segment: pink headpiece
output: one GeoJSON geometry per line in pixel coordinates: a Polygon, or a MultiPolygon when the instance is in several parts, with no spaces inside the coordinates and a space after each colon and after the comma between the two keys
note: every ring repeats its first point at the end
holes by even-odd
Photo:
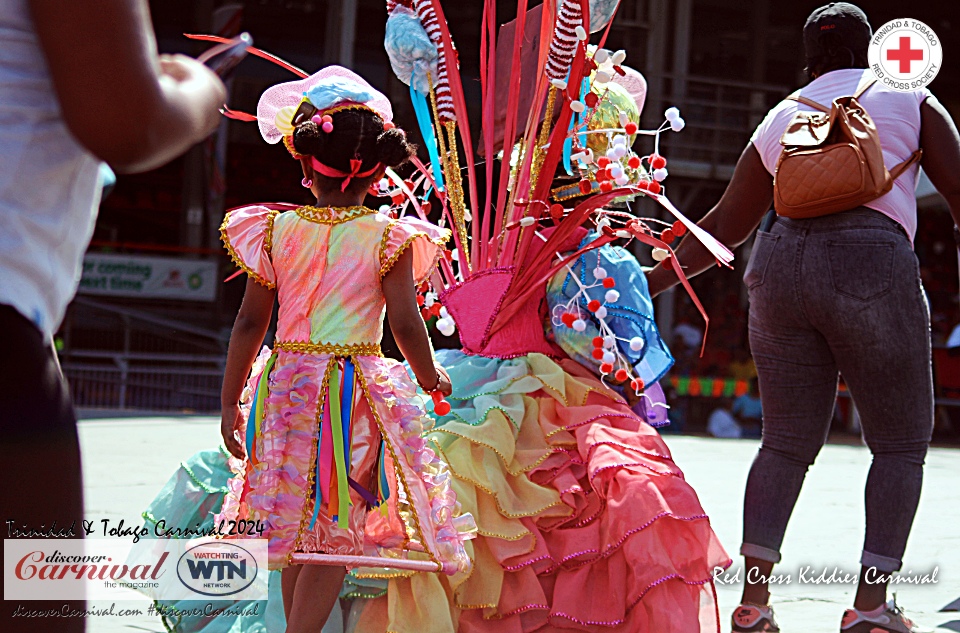
{"type": "Polygon", "coordinates": [[[381,163],[377,162],[374,166],[363,172],[359,171],[362,164],[362,160],[350,159],[351,172],[345,172],[326,165],[313,156],[311,163],[314,170],[322,175],[332,178],[343,178],[341,186],[341,192],[345,190],[353,178],[365,178],[371,176],[381,167],[381,163]]]}

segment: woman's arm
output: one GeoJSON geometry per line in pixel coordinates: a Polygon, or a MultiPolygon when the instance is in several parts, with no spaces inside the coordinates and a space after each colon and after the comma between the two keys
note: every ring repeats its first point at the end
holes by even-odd
{"type": "MultiPolygon", "coordinates": [[[[759,224],[764,214],[771,208],[773,197],[773,179],[764,167],[759,154],[753,144],[749,143],[739,159],[732,178],[720,201],[697,224],[725,245],[732,249],[745,242],[759,224]]],[[[716,262],[712,254],[692,235],[687,235],[676,250],[677,259],[682,263],[687,278],[700,274],[716,262]]],[[[650,294],[654,296],[678,283],[677,273],[658,265],[648,275],[650,294]]]]}
{"type": "Polygon", "coordinates": [[[168,162],[214,131],[221,119],[217,109],[225,102],[225,88],[215,74],[198,62],[183,56],[158,56],[147,3],[143,0],[73,0],[69,2],[30,0],[30,10],[52,77],[64,119],[73,136],[92,153],[121,172],[147,171],[168,162]]]}
{"type": "Polygon", "coordinates": [[[921,164],[931,182],[946,200],[956,226],[960,226],[960,135],[950,115],[937,99],[931,95],[921,104],[921,146],[924,152],[921,164]]]}
{"type": "Polygon", "coordinates": [[[434,360],[432,347],[416,299],[415,283],[413,277],[413,257],[411,249],[407,249],[398,259],[382,280],[382,288],[386,301],[386,308],[391,330],[400,350],[422,386],[429,388],[436,386],[445,397],[451,394],[452,387],[444,372],[438,370],[434,360]]]}
{"type": "Polygon", "coordinates": [[[239,401],[251,367],[261,346],[270,321],[277,290],[267,288],[248,278],[243,300],[231,334],[221,394],[222,417],[221,422],[221,431],[225,445],[231,454],[241,460],[244,456],[244,447],[235,434],[240,418],[239,401]]]}

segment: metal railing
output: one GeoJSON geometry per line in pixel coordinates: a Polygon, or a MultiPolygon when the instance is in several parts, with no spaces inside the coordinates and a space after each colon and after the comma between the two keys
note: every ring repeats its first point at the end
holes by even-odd
{"type": "Polygon", "coordinates": [[[227,335],[176,319],[80,297],[75,300],[62,330],[60,355],[63,372],[70,385],[75,406],[81,408],[164,411],[212,412],[219,410],[221,384],[226,354],[227,335]]]}

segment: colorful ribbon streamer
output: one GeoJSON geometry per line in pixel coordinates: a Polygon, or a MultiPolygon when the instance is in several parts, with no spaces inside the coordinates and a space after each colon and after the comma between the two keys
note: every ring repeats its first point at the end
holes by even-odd
{"type": "Polygon", "coordinates": [[[410,88],[411,100],[413,104],[416,116],[432,166],[433,175],[438,191],[444,191],[443,174],[433,126],[430,118],[430,114],[425,95],[414,89],[411,84],[410,88]]]}

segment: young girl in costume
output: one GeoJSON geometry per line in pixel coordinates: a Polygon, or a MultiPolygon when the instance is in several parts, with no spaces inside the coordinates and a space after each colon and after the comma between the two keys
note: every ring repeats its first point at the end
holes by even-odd
{"type": "Polygon", "coordinates": [[[351,71],[331,66],[307,78],[269,88],[260,99],[257,119],[267,142],[282,141],[302,165],[303,183],[316,196],[317,204],[280,210],[257,205],[231,210],[221,228],[224,244],[237,265],[250,276],[231,338],[222,391],[222,436],[239,472],[230,482],[218,519],[259,521],[269,542],[269,568],[283,568],[281,584],[287,631],[319,631],[335,603],[346,569],[332,566],[290,564],[294,552],[363,555],[365,542],[393,549],[414,541],[440,569],[449,572],[469,568],[462,541],[470,517],[455,517],[456,504],[445,466],[419,439],[428,422],[414,384],[401,364],[380,355],[384,313],[388,312],[394,336],[422,390],[450,394],[450,380],[437,369],[416,300],[415,286],[432,273],[450,232],[415,219],[394,219],[361,205],[368,190],[388,168],[403,164],[413,152],[402,131],[391,124],[392,112],[387,99],[351,71]],[[279,301],[278,327],[273,349],[257,353],[268,327],[275,299],[279,301]]]}

